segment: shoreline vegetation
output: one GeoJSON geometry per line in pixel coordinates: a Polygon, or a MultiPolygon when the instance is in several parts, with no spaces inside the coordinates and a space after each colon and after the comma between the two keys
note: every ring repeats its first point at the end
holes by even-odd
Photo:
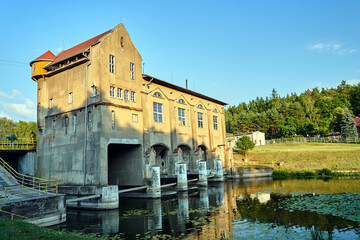
{"type": "Polygon", "coordinates": [[[254,167],[263,168],[270,167],[274,168],[273,178],[295,178],[318,177],[332,177],[355,176],[360,176],[360,144],[323,143],[294,143],[290,144],[268,145],[254,147],[254,149],[249,151],[249,154],[245,157],[239,154],[234,153],[234,166],[242,168],[245,167],[254,167]]]}

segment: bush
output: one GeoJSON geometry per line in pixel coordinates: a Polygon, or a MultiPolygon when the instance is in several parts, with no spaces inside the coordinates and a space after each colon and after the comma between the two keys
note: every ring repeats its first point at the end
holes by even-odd
{"type": "Polygon", "coordinates": [[[333,173],[331,169],[327,168],[323,168],[320,172],[320,175],[325,176],[333,176],[333,173]]]}

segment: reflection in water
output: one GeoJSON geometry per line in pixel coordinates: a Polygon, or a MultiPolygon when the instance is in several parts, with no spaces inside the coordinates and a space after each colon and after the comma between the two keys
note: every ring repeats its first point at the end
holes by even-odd
{"type": "Polygon", "coordinates": [[[159,235],[195,239],[219,239],[224,238],[247,239],[252,237],[270,239],[318,239],[327,238],[356,239],[360,237],[359,223],[330,215],[325,215],[313,212],[282,208],[282,198],[277,198],[269,192],[291,192],[302,191],[331,192],[338,193],[342,189],[346,191],[359,192],[360,179],[348,179],[324,181],[316,179],[306,180],[288,180],[274,181],[270,178],[241,181],[232,181],[216,183],[209,183],[208,188],[200,188],[195,192],[190,193],[186,192],[178,193],[176,198],[164,200],[156,199],[120,199],[120,208],[116,210],[96,212],[98,211],[67,210],[67,223],[59,227],[68,230],[75,230],[85,233],[117,234],[121,232],[122,238],[129,239],[144,238],[159,235]]]}

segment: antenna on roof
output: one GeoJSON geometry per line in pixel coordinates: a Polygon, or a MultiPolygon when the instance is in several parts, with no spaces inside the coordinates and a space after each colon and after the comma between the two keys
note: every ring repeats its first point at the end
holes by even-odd
{"type": "Polygon", "coordinates": [[[64,51],[65,50],[64,43],[64,39],[60,38],[58,39],[62,41],[62,47],[61,51],[64,51]]]}

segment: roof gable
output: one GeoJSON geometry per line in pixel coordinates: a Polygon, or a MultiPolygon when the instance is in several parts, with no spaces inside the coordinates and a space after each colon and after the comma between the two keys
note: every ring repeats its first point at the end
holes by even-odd
{"type": "Polygon", "coordinates": [[[34,62],[43,60],[52,61],[57,57],[49,50],[34,60],[30,62],[30,65],[34,62]]]}
{"type": "Polygon", "coordinates": [[[91,46],[95,44],[103,37],[111,32],[113,30],[109,30],[105,32],[88,40],[73,47],[67,50],[63,51],[57,55],[54,61],[47,66],[49,66],[53,65],[69,58],[79,54],[86,50],[91,46]]]}

